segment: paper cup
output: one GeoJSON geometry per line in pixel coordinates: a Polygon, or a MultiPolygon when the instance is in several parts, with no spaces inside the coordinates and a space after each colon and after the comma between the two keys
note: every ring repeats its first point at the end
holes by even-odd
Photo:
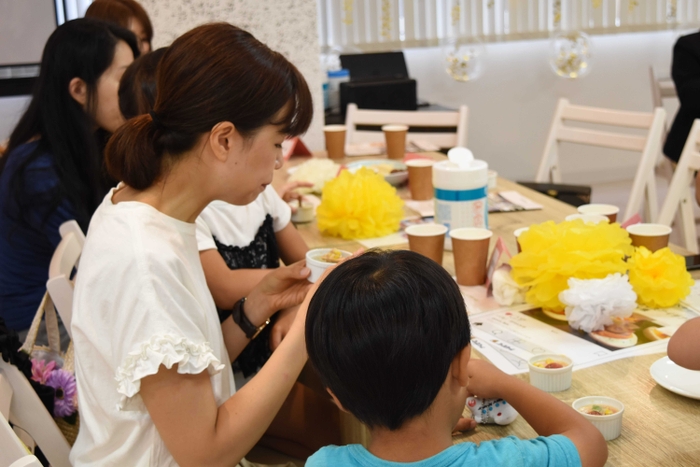
{"type": "Polygon", "coordinates": [[[661,224],[640,223],[628,226],[626,229],[632,240],[632,245],[636,247],[644,246],[652,252],[668,246],[669,238],[672,231],[671,227],[661,224]]]}
{"type": "Polygon", "coordinates": [[[602,222],[609,223],[610,221],[608,217],[603,215],[591,214],[586,214],[576,213],[578,214],[573,214],[566,216],[565,221],[572,221],[578,219],[584,220],[584,223],[590,223],[597,224],[602,222]]]}
{"type": "Polygon", "coordinates": [[[326,148],[329,159],[343,159],[345,156],[345,147],[346,129],[345,125],[328,125],[324,127],[324,131],[326,148]]]}
{"type": "Polygon", "coordinates": [[[486,229],[478,228],[460,228],[449,231],[449,235],[451,239],[454,256],[455,269],[458,284],[466,286],[470,286],[483,285],[486,280],[486,264],[488,255],[490,239],[494,233],[486,229]]]}
{"type": "MultiPolygon", "coordinates": [[[[320,249],[314,249],[307,252],[306,257],[306,265],[312,271],[307,280],[310,282],[315,283],[320,277],[326,269],[334,265],[336,263],[329,263],[322,260],[319,258],[331,251],[334,248],[324,248],[320,249]]],[[[340,249],[343,259],[351,255],[351,253],[340,249]]]]}
{"type": "Polygon", "coordinates": [[[594,425],[602,434],[605,440],[608,441],[615,439],[620,436],[621,432],[624,409],[624,404],[617,400],[609,397],[601,396],[588,396],[576,400],[572,403],[572,407],[594,425]],[[592,404],[605,405],[615,408],[619,411],[610,415],[591,415],[580,412],[581,408],[592,404]]]}
{"type": "Polygon", "coordinates": [[[404,125],[385,125],[381,127],[386,141],[386,150],[388,158],[391,159],[403,160],[405,155],[406,137],[408,129],[408,126],[404,125]]]}
{"type": "Polygon", "coordinates": [[[572,360],[564,355],[554,354],[542,354],[532,357],[528,362],[530,379],[530,383],[534,386],[546,392],[558,392],[566,390],[571,386],[573,364],[572,360]],[[563,368],[551,369],[538,367],[533,364],[542,361],[550,359],[566,364],[563,368]]]}
{"type": "Polygon", "coordinates": [[[530,229],[528,228],[530,227],[524,227],[522,228],[517,229],[514,231],[514,235],[516,240],[516,244],[518,253],[522,252],[521,246],[519,242],[519,238],[522,233],[530,229]]]}
{"type": "Polygon", "coordinates": [[[292,200],[297,202],[293,204],[290,202],[290,206],[296,207],[296,211],[291,214],[291,221],[296,224],[302,223],[306,223],[310,222],[314,219],[315,215],[315,210],[314,205],[307,202],[302,201],[292,200]]]}
{"type": "Polygon", "coordinates": [[[435,161],[427,159],[416,159],[405,162],[408,170],[409,187],[412,199],[417,200],[428,200],[433,199],[432,167],[435,161]]]}
{"type": "Polygon", "coordinates": [[[619,211],[619,207],[614,205],[606,204],[586,204],[578,207],[577,209],[579,213],[584,214],[589,214],[602,215],[608,217],[610,223],[616,222],[619,211]]]}
{"type": "Polygon", "coordinates": [[[447,227],[441,224],[420,224],[407,227],[405,231],[408,237],[409,245],[410,250],[420,254],[442,265],[444,247],[445,235],[447,231],[447,227]]]}

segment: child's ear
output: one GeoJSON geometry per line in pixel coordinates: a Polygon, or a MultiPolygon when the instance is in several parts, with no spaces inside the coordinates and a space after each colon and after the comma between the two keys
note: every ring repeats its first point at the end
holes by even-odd
{"type": "Polygon", "coordinates": [[[330,395],[335,405],[342,411],[346,413],[349,413],[343,406],[332,391],[328,388],[326,388],[327,391],[330,395]]]}
{"type": "Polygon", "coordinates": [[[459,386],[466,387],[468,384],[469,378],[467,369],[471,354],[471,345],[467,344],[454,358],[451,367],[451,372],[454,379],[458,382],[459,386]]]}

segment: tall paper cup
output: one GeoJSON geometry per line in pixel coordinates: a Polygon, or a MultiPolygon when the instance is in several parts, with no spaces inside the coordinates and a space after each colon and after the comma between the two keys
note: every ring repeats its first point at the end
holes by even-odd
{"type": "Polygon", "coordinates": [[[405,154],[406,138],[408,126],[404,125],[386,125],[382,126],[386,142],[386,150],[388,158],[391,159],[403,160],[405,154]]]}
{"type": "Polygon", "coordinates": [[[457,281],[458,284],[468,286],[484,285],[486,278],[486,266],[489,248],[490,239],[494,233],[486,229],[468,227],[451,230],[449,234],[452,240],[452,244],[457,281]]]}
{"type": "Polygon", "coordinates": [[[587,214],[575,213],[577,214],[572,214],[565,217],[565,221],[571,221],[579,219],[586,223],[598,224],[602,222],[607,223],[611,222],[608,216],[595,214],[587,214]]]}
{"type": "Polygon", "coordinates": [[[442,265],[445,235],[447,231],[447,227],[441,224],[420,224],[407,227],[405,231],[408,237],[409,245],[410,250],[427,257],[442,265]]]}
{"type": "Polygon", "coordinates": [[[619,207],[614,205],[606,204],[586,204],[578,207],[577,209],[580,214],[587,214],[602,215],[608,217],[610,223],[616,222],[619,211],[619,207]]]}
{"type": "Polygon", "coordinates": [[[345,156],[345,147],[346,129],[345,125],[328,125],[324,127],[324,131],[327,154],[330,159],[343,159],[345,156]]]}
{"type": "Polygon", "coordinates": [[[652,252],[668,246],[669,238],[672,231],[671,227],[661,224],[640,223],[631,225],[626,228],[632,240],[632,245],[637,247],[644,246],[652,252]]]}
{"type": "Polygon", "coordinates": [[[432,168],[434,161],[427,159],[416,159],[405,162],[408,169],[409,187],[412,199],[417,200],[428,200],[433,199],[432,168]]]}

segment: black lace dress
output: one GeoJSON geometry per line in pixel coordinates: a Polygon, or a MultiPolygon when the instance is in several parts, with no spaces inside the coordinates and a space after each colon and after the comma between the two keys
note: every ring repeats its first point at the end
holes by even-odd
{"type": "MultiPolygon", "coordinates": [[[[280,265],[278,247],[273,226],[273,219],[271,215],[267,214],[263,223],[250,244],[244,247],[233,246],[222,244],[214,235],[214,239],[217,249],[230,269],[259,269],[276,268],[280,265]]],[[[269,342],[272,325],[268,325],[256,338],[251,341],[232,364],[234,371],[241,371],[246,378],[259,370],[271,355],[269,342]]]]}

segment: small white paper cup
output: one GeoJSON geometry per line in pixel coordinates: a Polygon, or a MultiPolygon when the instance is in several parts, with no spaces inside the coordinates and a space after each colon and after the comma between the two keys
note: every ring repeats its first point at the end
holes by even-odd
{"type": "Polygon", "coordinates": [[[622,424],[622,418],[624,411],[624,405],[619,401],[610,397],[600,396],[588,396],[576,400],[571,404],[575,411],[580,413],[596,427],[602,434],[605,440],[608,441],[615,439],[620,436],[622,424]],[[581,408],[591,404],[607,405],[618,409],[618,412],[610,415],[591,415],[580,412],[581,408]]]}
{"type": "Polygon", "coordinates": [[[300,204],[297,200],[293,200],[290,205],[296,208],[296,212],[293,212],[291,216],[291,221],[294,223],[306,223],[310,222],[314,219],[315,215],[315,206],[307,202],[303,202],[300,204]]]}
{"type": "MultiPolygon", "coordinates": [[[[334,265],[336,263],[330,263],[322,261],[318,258],[330,252],[334,248],[323,248],[319,249],[314,249],[307,252],[306,257],[306,265],[312,271],[307,280],[310,282],[315,283],[327,268],[334,265]]],[[[343,258],[350,256],[352,253],[340,249],[343,258]]]]}
{"type": "Polygon", "coordinates": [[[571,387],[573,363],[572,360],[564,355],[554,354],[541,354],[533,357],[528,361],[530,379],[530,383],[534,386],[546,392],[558,392],[566,390],[571,387]],[[536,367],[534,363],[549,359],[555,360],[566,364],[563,368],[551,369],[536,367]]]}

